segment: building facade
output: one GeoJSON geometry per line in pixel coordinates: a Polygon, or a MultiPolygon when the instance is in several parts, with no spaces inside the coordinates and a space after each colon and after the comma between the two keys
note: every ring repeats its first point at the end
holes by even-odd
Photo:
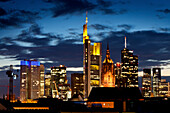
{"type": "Polygon", "coordinates": [[[89,89],[92,89],[92,87],[99,87],[101,83],[101,43],[93,43],[95,44],[91,45],[91,47],[90,56],[91,56],[90,63],[91,61],[90,66],[90,86],[91,88],[89,89]]]}
{"type": "Polygon", "coordinates": [[[151,69],[143,69],[143,73],[142,82],[142,95],[145,97],[151,97],[152,90],[152,86],[151,75],[151,69]]]}
{"type": "Polygon", "coordinates": [[[115,87],[115,78],[114,65],[113,61],[110,57],[109,45],[107,45],[106,57],[103,62],[102,69],[101,84],[102,87],[115,87]]]}
{"type": "Polygon", "coordinates": [[[40,62],[36,60],[25,60],[20,62],[20,101],[24,101],[28,99],[36,99],[40,97],[40,62]]]}
{"type": "Polygon", "coordinates": [[[122,67],[121,76],[122,81],[121,82],[121,86],[126,87],[138,87],[138,56],[134,55],[133,56],[133,51],[126,48],[126,36],[125,39],[125,47],[121,52],[121,63],[122,67]]]}
{"type": "Polygon", "coordinates": [[[84,75],[83,73],[74,73],[72,74],[71,75],[71,84],[72,96],[77,94],[82,96],[83,98],[84,84],[83,74],[84,75]]]}
{"type": "Polygon", "coordinates": [[[152,82],[153,86],[153,93],[154,97],[158,97],[159,95],[159,88],[161,81],[161,69],[159,68],[153,68],[153,84],[152,82]]]}

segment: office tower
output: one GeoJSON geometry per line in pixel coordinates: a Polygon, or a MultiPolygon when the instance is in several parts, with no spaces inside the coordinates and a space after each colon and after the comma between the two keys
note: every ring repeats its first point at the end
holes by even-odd
{"type": "Polygon", "coordinates": [[[36,99],[40,97],[40,62],[36,60],[23,60],[25,61],[21,61],[20,66],[20,100],[23,101],[27,99],[36,99]]]}
{"type": "Polygon", "coordinates": [[[51,80],[50,87],[51,85],[50,91],[52,99],[53,98],[57,98],[61,99],[66,100],[70,97],[70,91],[69,87],[70,89],[70,84],[67,84],[66,68],[64,65],[59,65],[61,66],[52,67],[51,70],[51,80]],[[68,94],[67,96],[65,95],[68,94]]]}
{"type": "Polygon", "coordinates": [[[51,73],[46,73],[45,76],[45,95],[46,97],[50,97],[50,89],[51,77],[51,73]]]}
{"type": "Polygon", "coordinates": [[[83,53],[84,51],[83,56],[83,69],[85,81],[83,82],[85,83],[84,90],[84,96],[87,97],[88,97],[93,86],[94,87],[98,87],[100,86],[101,70],[101,43],[94,43],[94,45],[91,45],[91,40],[89,38],[87,31],[87,21],[88,23],[87,12],[86,15],[86,24],[83,25],[83,49],[84,47],[83,53]]]}
{"type": "Polygon", "coordinates": [[[121,63],[117,62],[114,67],[115,73],[115,79],[116,83],[115,81],[115,87],[122,87],[120,85],[121,77],[120,79],[121,75],[121,63]]]}
{"type": "Polygon", "coordinates": [[[82,96],[83,98],[84,84],[83,74],[84,75],[83,73],[74,73],[72,74],[71,75],[71,84],[72,96],[77,94],[82,96]]]}
{"type": "Polygon", "coordinates": [[[91,45],[90,52],[91,50],[90,55],[91,56],[90,63],[91,61],[90,66],[90,86],[91,88],[89,89],[92,89],[92,87],[99,87],[101,83],[100,84],[101,80],[100,77],[101,79],[101,43],[93,43],[95,44],[91,45]]]}
{"type": "Polygon", "coordinates": [[[142,82],[142,95],[145,97],[151,97],[152,90],[151,83],[152,83],[151,80],[151,69],[143,69],[143,73],[142,82]]]}
{"type": "Polygon", "coordinates": [[[125,47],[122,51],[121,49],[121,57],[122,71],[121,80],[122,78],[122,83],[123,87],[138,87],[138,56],[134,55],[133,56],[133,51],[126,48],[126,36],[125,39],[125,47]]]}
{"type": "Polygon", "coordinates": [[[153,68],[153,93],[154,97],[158,97],[159,95],[159,87],[161,80],[161,69],[159,68],[153,68]]]}
{"type": "Polygon", "coordinates": [[[44,87],[44,82],[45,84],[44,80],[45,82],[44,75],[45,69],[43,64],[41,64],[40,67],[40,97],[43,97],[44,95],[44,90],[45,92],[44,87]]]}
{"type": "Polygon", "coordinates": [[[165,81],[167,80],[165,79],[161,79],[161,84],[159,86],[159,97],[169,97],[170,95],[170,83],[165,81]]]}
{"type": "Polygon", "coordinates": [[[104,87],[115,87],[115,76],[114,73],[115,75],[114,70],[114,65],[113,61],[110,57],[109,45],[107,45],[106,57],[103,62],[102,71],[101,82],[101,86],[104,87]]]}

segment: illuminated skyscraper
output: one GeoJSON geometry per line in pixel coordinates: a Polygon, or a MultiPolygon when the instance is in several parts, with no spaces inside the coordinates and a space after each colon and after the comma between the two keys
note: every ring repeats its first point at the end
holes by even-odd
{"type": "Polygon", "coordinates": [[[102,71],[101,82],[101,86],[104,87],[115,87],[115,76],[114,69],[114,65],[113,61],[110,57],[109,45],[107,45],[106,57],[103,62],[102,71]]]}
{"type": "Polygon", "coordinates": [[[90,54],[91,52],[90,57],[91,55],[90,63],[91,61],[90,66],[90,88],[91,86],[90,90],[92,87],[99,87],[101,83],[100,84],[101,80],[101,43],[94,43],[94,45],[91,45],[91,50],[90,54]]]}
{"type": "Polygon", "coordinates": [[[57,98],[65,100],[68,100],[68,98],[71,98],[71,93],[69,92],[71,92],[70,88],[70,84],[67,84],[68,79],[67,81],[66,71],[66,67],[63,65],[59,65],[61,66],[52,67],[51,70],[51,80],[50,87],[51,85],[51,90],[50,90],[52,98],[57,98]]]}
{"type": "Polygon", "coordinates": [[[44,73],[45,72],[44,65],[42,63],[40,66],[40,96],[43,97],[44,95],[44,86],[45,82],[44,73]]]}
{"type": "Polygon", "coordinates": [[[100,86],[101,70],[101,43],[94,43],[94,45],[91,45],[91,40],[89,38],[87,31],[87,21],[88,23],[87,12],[86,14],[86,24],[83,25],[83,44],[84,48],[83,53],[84,51],[83,58],[83,66],[84,70],[83,70],[85,78],[84,83],[85,83],[84,94],[85,97],[88,97],[93,86],[94,87],[98,87],[100,86]]]}
{"type": "Polygon", "coordinates": [[[72,96],[76,94],[83,96],[84,86],[83,74],[84,75],[83,73],[74,73],[72,74],[71,75],[71,84],[72,96]]]}
{"type": "Polygon", "coordinates": [[[153,68],[153,93],[154,97],[158,97],[159,95],[159,86],[161,82],[161,69],[159,68],[153,68]]]}
{"type": "Polygon", "coordinates": [[[40,62],[36,60],[23,60],[25,61],[21,61],[20,66],[20,100],[23,101],[27,99],[35,99],[40,97],[40,62]]]}
{"type": "Polygon", "coordinates": [[[121,74],[122,72],[121,77],[122,81],[121,82],[123,83],[119,83],[122,85],[120,86],[127,87],[138,87],[138,56],[134,55],[133,56],[133,52],[132,50],[128,50],[126,47],[126,36],[125,38],[125,47],[121,52],[121,58],[122,70],[121,74]]]}
{"type": "Polygon", "coordinates": [[[151,80],[151,69],[143,69],[143,73],[142,82],[142,95],[145,97],[151,97],[152,90],[151,83],[152,83],[151,80]]]}
{"type": "Polygon", "coordinates": [[[161,84],[159,86],[159,97],[169,97],[170,95],[170,83],[165,81],[167,80],[165,79],[161,79],[161,84]]]}

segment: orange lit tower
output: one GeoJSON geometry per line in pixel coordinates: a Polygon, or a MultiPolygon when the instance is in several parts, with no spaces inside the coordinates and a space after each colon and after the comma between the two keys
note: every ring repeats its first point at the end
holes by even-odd
{"type": "Polygon", "coordinates": [[[115,87],[115,80],[114,69],[114,65],[113,61],[110,57],[109,45],[107,45],[106,57],[104,61],[103,62],[102,70],[101,85],[103,87],[115,87]]]}
{"type": "Polygon", "coordinates": [[[83,69],[84,75],[84,95],[86,99],[89,95],[92,88],[93,87],[98,87],[100,86],[101,70],[101,43],[93,43],[95,44],[91,45],[91,40],[89,38],[87,31],[87,25],[88,21],[87,14],[86,12],[86,22],[83,26],[83,44],[84,48],[83,61],[83,65],[84,71],[83,69]]]}

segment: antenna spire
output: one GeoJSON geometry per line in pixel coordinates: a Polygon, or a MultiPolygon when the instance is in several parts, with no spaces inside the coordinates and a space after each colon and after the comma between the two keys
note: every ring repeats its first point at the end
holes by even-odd
{"type": "Polygon", "coordinates": [[[126,35],[125,38],[125,49],[127,47],[126,42],[126,35]]]}
{"type": "Polygon", "coordinates": [[[88,21],[87,13],[88,13],[86,10],[86,21],[85,21],[87,25],[88,21]]]}

